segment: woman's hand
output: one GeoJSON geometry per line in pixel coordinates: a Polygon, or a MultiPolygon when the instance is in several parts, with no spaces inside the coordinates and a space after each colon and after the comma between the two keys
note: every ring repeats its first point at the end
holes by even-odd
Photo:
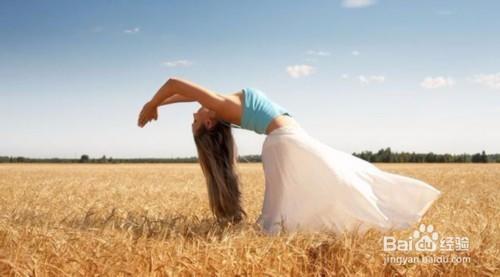
{"type": "Polygon", "coordinates": [[[139,115],[138,122],[138,126],[141,127],[145,126],[146,124],[152,120],[157,120],[158,118],[158,114],[157,110],[158,106],[150,102],[148,102],[143,106],[142,110],[139,115]]]}

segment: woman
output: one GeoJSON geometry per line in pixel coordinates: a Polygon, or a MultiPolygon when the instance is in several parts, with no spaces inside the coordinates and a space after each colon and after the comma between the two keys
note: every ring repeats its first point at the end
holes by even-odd
{"type": "Polygon", "coordinates": [[[370,163],[344,152],[332,148],[313,138],[296,122],[288,111],[270,100],[262,91],[252,88],[246,88],[233,94],[223,95],[187,81],[172,77],[158,91],[150,101],[145,104],[139,116],[138,125],[142,127],[149,122],[158,118],[157,110],[159,106],[174,103],[196,101],[203,105],[193,116],[192,130],[197,148],[200,164],[206,179],[209,196],[210,207],[217,219],[239,223],[246,215],[241,205],[239,179],[235,171],[237,155],[230,127],[236,127],[251,130],[259,134],[267,135],[262,148],[262,159],[265,178],[265,190],[263,207],[257,223],[265,233],[276,234],[282,231],[293,231],[304,230],[315,231],[330,230],[338,233],[355,229],[362,233],[372,227],[380,229],[395,229],[406,228],[419,221],[435,200],[440,196],[441,192],[428,184],[416,179],[383,171],[370,163]]]}

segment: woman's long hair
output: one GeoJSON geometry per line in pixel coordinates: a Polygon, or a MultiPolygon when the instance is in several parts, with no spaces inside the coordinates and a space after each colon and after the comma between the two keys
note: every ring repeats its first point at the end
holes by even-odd
{"type": "Polygon", "coordinates": [[[228,222],[237,223],[247,216],[241,205],[241,197],[239,177],[236,171],[236,167],[237,157],[236,148],[231,130],[231,127],[219,121],[212,128],[208,129],[202,124],[194,135],[194,139],[197,149],[199,162],[205,177],[208,190],[209,202],[211,210],[219,222],[228,222]]]}

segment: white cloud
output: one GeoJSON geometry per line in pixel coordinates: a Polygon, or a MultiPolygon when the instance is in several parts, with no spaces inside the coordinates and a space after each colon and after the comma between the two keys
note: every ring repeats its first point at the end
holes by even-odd
{"type": "Polygon", "coordinates": [[[361,84],[379,83],[381,83],[385,82],[386,79],[385,76],[379,75],[373,75],[369,76],[359,75],[358,78],[361,84]]]}
{"type": "Polygon", "coordinates": [[[450,77],[445,77],[439,76],[437,77],[427,77],[422,81],[420,85],[424,88],[427,89],[434,89],[439,88],[452,87],[455,83],[455,81],[450,77]]]}
{"type": "Polygon", "coordinates": [[[192,65],[193,63],[193,62],[186,60],[177,60],[173,61],[168,61],[163,63],[164,66],[171,67],[187,67],[192,65]]]}
{"type": "Polygon", "coordinates": [[[342,6],[348,8],[362,8],[370,6],[375,4],[376,2],[376,0],[343,0],[342,2],[342,6]]]}
{"type": "Polygon", "coordinates": [[[341,75],[341,78],[344,79],[349,79],[349,75],[344,73],[344,74],[341,75]]]}
{"type": "Polygon", "coordinates": [[[312,74],[316,71],[315,68],[309,65],[290,65],[292,66],[287,66],[286,69],[287,72],[291,77],[296,78],[307,76],[312,74]]]}
{"type": "Polygon", "coordinates": [[[494,89],[500,89],[500,72],[492,74],[479,74],[469,78],[469,80],[475,83],[494,89]]]}
{"type": "Polygon", "coordinates": [[[129,34],[134,34],[139,32],[140,30],[140,28],[139,27],[135,27],[131,29],[127,29],[123,31],[124,33],[129,34]]]}
{"type": "Polygon", "coordinates": [[[354,56],[359,56],[360,54],[360,52],[356,50],[354,50],[350,53],[354,56]]]}
{"type": "Polygon", "coordinates": [[[332,53],[325,51],[321,51],[309,50],[305,53],[308,55],[319,56],[330,56],[331,54],[332,53]]]}

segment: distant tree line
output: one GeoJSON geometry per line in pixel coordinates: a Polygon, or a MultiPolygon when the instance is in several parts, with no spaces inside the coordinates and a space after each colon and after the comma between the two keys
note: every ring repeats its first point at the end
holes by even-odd
{"type": "MultiPolygon", "coordinates": [[[[30,158],[18,156],[19,157],[0,156],[0,163],[197,163],[198,161],[197,157],[187,157],[165,158],[115,158],[103,156],[99,158],[90,158],[88,154],[84,154],[78,159],[56,158],[30,158]]],[[[238,159],[239,162],[260,162],[261,160],[260,155],[246,155],[244,156],[239,156],[238,159]]]]}
{"type": "MultiPolygon", "coordinates": [[[[486,154],[484,150],[480,153],[470,154],[436,154],[432,152],[428,153],[402,152],[393,152],[389,148],[381,149],[378,152],[364,151],[360,153],[351,153],[355,156],[370,162],[397,163],[490,163],[500,162],[500,154],[486,154]]],[[[88,154],[84,154],[78,159],[46,158],[36,158],[16,157],[0,156],[0,163],[197,163],[197,157],[155,158],[115,158],[103,156],[99,158],[91,158],[88,154]]],[[[261,162],[261,155],[246,155],[238,157],[238,161],[245,163],[261,162]]]]}
{"type": "Polygon", "coordinates": [[[500,162],[500,154],[486,154],[484,150],[480,153],[470,154],[436,154],[432,152],[427,153],[403,152],[392,152],[390,148],[386,148],[384,149],[380,149],[378,152],[364,151],[360,153],[353,153],[353,155],[370,162],[397,163],[470,163],[477,163],[500,162]]]}

